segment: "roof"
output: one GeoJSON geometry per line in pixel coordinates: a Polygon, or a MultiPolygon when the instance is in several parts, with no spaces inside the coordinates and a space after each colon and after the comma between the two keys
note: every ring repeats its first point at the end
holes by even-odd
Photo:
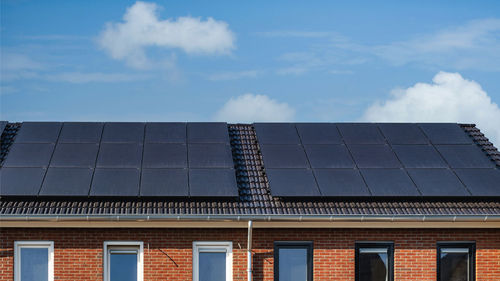
{"type": "MultiPolygon", "coordinates": [[[[271,195],[271,191],[254,124],[229,124],[228,128],[238,190],[238,197],[225,199],[217,198],[161,197],[153,198],[139,197],[135,198],[113,197],[100,198],[84,197],[66,197],[62,198],[44,197],[2,197],[0,204],[0,215],[115,215],[247,215],[496,215],[500,214],[500,202],[497,197],[467,197],[451,198],[443,197],[391,198],[385,197],[375,198],[359,197],[299,198],[288,199],[271,195]]],[[[475,125],[461,124],[460,126],[473,140],[496,166],[500,168],[500,154],[475,125]]],[[[1,162],[7,158],[9,149],[22,123],[8,123],[2,135],[1,154],[1,162]]]]}

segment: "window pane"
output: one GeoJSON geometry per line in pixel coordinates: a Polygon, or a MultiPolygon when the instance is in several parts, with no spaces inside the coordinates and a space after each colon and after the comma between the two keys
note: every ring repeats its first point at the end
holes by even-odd
{"type": "Polygon", "coordinates": [[[136,253],[115,253],[110,253],[110,281],[137,281],[137,264],[138,262],[136,253]]]}
{"type": "Polygon", "coordinates": [[[440,280],[445,281],[469,281],[468,267],[469,269],[469,258],[468,249],[454,249],[444,249],[444,247],[441,251],[440,259],[440,280]]]}
{"type": "Polygon", "coordinates": [[[307,249],[294,249],[280,248],[279,251],[279,280],[286,281],[303,281],[307,280],[307,249]]]}
{"type": "Polygon", "coordinates": [[[222,281],[226,280],[226,252],[199,252],[199,281],[222,281]]]}
{"type": "Polygon", "coordinates": [[[41,281],[48,280],[48,248],[21,248],[21,281],[41,281]]]}
{"type": "Polygon", "coordinates": [[[381,251],[378,252],[372,251],[360,249],[359,258],[359,281],[384,281],[388,280],[388,261],[387,250],[384,248],[385,252],[381,251]]]}

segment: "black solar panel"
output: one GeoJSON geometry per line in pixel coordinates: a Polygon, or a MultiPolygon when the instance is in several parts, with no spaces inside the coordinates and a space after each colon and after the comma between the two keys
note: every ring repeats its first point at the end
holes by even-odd
{"type": "Polygon", "coordinates": [[[102,143],[138,143],[143,142],[144,138],[144,131],[145,123],[110,123],[105,123],[102,138],[102,143]]]}
{"type": "Polygon", "coordinates": [[[411,177],[423,196],[466,196],[470,195],[463,185],[457,177],[451,170],[445,169],[409,169],[408,172],[411,177]]]}
{"type": "Polygon", "coordinates": [[[226,144],[188,144],[188,164],[190,168],[234,168],[234,163],[232,158],[231,147],[226,144]]]}
{"type": "Polygon", "coordinates": [[[142,173],[140,191],[140,196],[157,196],[180,197],[185,197],[189,196],[188,181],[188,169],[143,169],[142,173]]]}
{"type": "Polygon", "coordinates": [[[63,124],[60,136],[58,142],[61,143],[99,143],[100,141],[103,129],[103,123],[87,122],[67,122],[63,124]]]}
{"type": "Polygon", "coordinates": [[[301,143],[296,129],[294,124],[288,123],[255,123],[255,128],[257,136],[258,142],[261,144],[299,144],[301,143]]]}
{"type": "Polygon", "coordinates": [[[186,138],[187,134],[186,129],[186,123],[147,123],[145,131],[145,143],[186,143],[186,138]]]}
{"type": "Polygon", "coordinates": [[[432,145],[393,145],[392,147],[397,156],[403,165],[407,168],[444,168],[449,167],[432,145]]]}
{"type": "Polygon", "coordinates": [[[8,123],[7,121],[0,121],[0,137],[3,132],[5,128],[8,123]]]}
{"type": "Polygon", "coordinates": [[[143,168],[187,168],[187,148],[186,144],[174,143],[146,143],[144,147],[143,164],[143,168]]]}
{"type": "Polygon", "coordinates": [[[346,146],[344,145],[304,145],[307,157],[309,161],[312,168],[354,168],[355,165],[346,146]]]}
{"type": "Polygon", "coordinates": [[[140,174],[139,169],[96,169],[94,173],[90,193],[91,196],[139,196],[139,188],[140,174]]]}
{"type": "Polygon", "coordinates": [[[348,147],[353,157],[355,162],[359,168],[397,168],[401,167],[401,164],[394,153],[388,145],[349,145],[348,147]]]}
{"type": "Polygon", "coordinates": [[[99,144],[89,143],[58,143],[54,151],[50,165],[52,167],[74,167],[91,168],[95,167],[97,155],[99,148],[99,144]]]}
{"type": "Polygon", "coordinates": [[[101,168],[141,168],[142,153],[143,149],[141,144],[135,143],[108,143],[104,144],[101,144],[96,167],[101,168]]]}
{"type": "Polygon", "coordinates": [[[260,145],[266,169],[267,168],[308,168],[309,164],[304,151],[303,147],[299,145],[260,145]]]}
{"type": "Polygon", "coordinates": [[[298,132],[302,143],[305,144],[339,144],[343,143],[341,137],[335,124],[329,123],[297,123],[296,126],[298,132]]]}
{"type": "Polygon", "coordinates": [[[191,197],[238,197],[238,190],[235,173],[235,169],[190,169],[189,174],[189,193],[191,197]]]}
{"type": "Polygon", "coordinates": [[[46,172],[46,168],[14,168],[2,167],[0,170],[0,196],[37,196],[42,184],[43,178],[46,172]]]}
{"type": "Polygon", "coordinates": [[[228,130],[227,123],[218,122],[214,123],[187,123],[187,137],[189,143],[229,143],[229,135],[228,130]]]}
{"type": "Polygon", "coordinates": [[[488,157],[478,146],[474,145],[437,145],[436,147],[441,154],[447,162],[452,168],[490,168],[495,167],[494,162],[488,158],[488,157]]]}
{"type": "Polygon", "coordinates": [[[88,196],[93,172],[93,169],[83,168],[49,168],[46,175],[39,195],[42,196],[88,196]]]}
{"type": "Polygon", "coordinates": [[[370,196],[370,193],[360,174],[358,170],[352,169],[314,169],[314,174],[318,184],[320,191],[323,196],[370,196]]]}
{"type": "Polygon", "coordinates": [[[420,194],[416,188],[412,181],[404,170],[400,169],[362,169],[361,173],[365,180],[373,196],[419,196],[420,194]]]}
{"type": "Polygon", "coordinates": [[[346,144],[384,144],[385,140],[378,127],[376,124],[364,123],[338,123],[337,126],[346,144]]]}
{"type": "Polygon", "coordinates": [[[434,144],[471,144],[472,140],[466,133],[458,124],[448,123],[424,123],[419,125],[430,140],[434,144]]]}
{"type": "Polygon", "coordinates": [[[57,122],[23,122],[16,136],[15,143],[56,143],[60,132],[61,127],[61,123],[57,122]]]}
{"type": "Polygon", "coordinates": [[[48,165],[54,149],[54,144],[44,143],[14,143],[11,147],[8,155],[3,166],[6,167],[47,167],[48,165]]]}
{"type": "Polygon", "coordinates": [[[387,140],[391,144],[427,144],[430,142],[427,138],[416,124],[408,123],[380,123],[378,125],[383,134],[387,140]]]}
{"type": "Polygon", "coordinates": [[[271,189],[272,196],[287,197],[306,197],[311,196],[316,197],[321,196],[315,179],[311,170],[307,169],[267,169],[266,171],[271,189]]]}
{"type": "Polygon", "coordinates": [[[473,196],[500,196],[500,170],[496,169],[455,169],[458,176],[466,186],[473,196]]]}

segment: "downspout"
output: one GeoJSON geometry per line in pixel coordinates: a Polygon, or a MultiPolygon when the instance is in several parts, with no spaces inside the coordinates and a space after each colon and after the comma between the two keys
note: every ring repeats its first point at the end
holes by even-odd
{"type": "Polygon", "coordinates": [[[249,220],[248,223],[248,229],[247,248],[247,276],[248,281],[252,281],[252,234],[253,224],[252,220],[249,220]]]}

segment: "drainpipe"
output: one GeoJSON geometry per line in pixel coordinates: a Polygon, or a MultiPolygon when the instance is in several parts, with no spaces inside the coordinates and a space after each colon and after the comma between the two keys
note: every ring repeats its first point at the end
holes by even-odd
{"type": "Polygon", "coordinates": [[[248,223],[248,229],[247,248],[247,277],[248,281],[252,281],[252,232],[253,224],[252,220],[249,220],[248,223]]]}

